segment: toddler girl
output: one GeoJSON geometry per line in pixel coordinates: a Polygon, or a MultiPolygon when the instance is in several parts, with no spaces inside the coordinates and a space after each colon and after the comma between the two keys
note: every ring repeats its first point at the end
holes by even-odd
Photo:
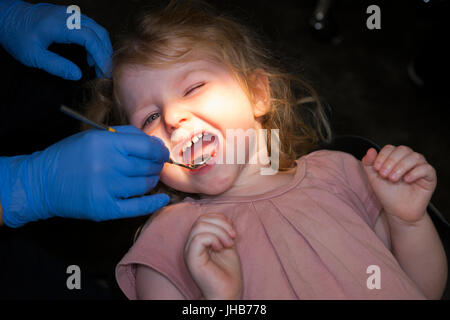
{"type": "Polygon", "coordinates": [[[112,124],[129,123],[165,142],[174,161],[187,164],[198,158],[210,158],[206,163],[193,171],[167,162],[160,175],[161,182],[166,186],[190,196],[153,214],[141,231],[134,245],[116,267],[116,278],[123,292],[132,299],[439,299],[443,291],[448,274],[443,246],[425,209],[436,186],[436,173],[421,155],[406,147],[385,146],[379,153],[370,148],[361,162],[346,153],[317,149],[321,142],[329,140],[329,128],[316,94],[309,86],[273,66],[267,53],[247,29],[232,20],[191,4],[180,5],[171,2],[164,10],[144,16],[133,33],[121,43],[114,55],[113,79],[98,82],[97,97],[90,105],[89,116],[112,124]],[[240,144],[229,138],[244,133],[240,144]],[[268,154],[280,156],[267,162],[268,154]],[[253,139],[249,133],[257,132],[256,137],[265,139],[253,139]]]}

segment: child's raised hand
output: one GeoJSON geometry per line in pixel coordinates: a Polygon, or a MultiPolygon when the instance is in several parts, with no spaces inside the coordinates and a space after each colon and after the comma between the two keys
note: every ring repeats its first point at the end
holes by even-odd
{"type": "Polygon", "coordinates": [[[209,213],[200,216],[192,227],[185,246],[184,258],[189,271],[202,292],[205,299],[216,299],[220,300],[231,299],[241,299],[242,289],[242,279],[239,256],[234,244],[234,240],[236,233],[231,223],[224,215],[216,213],[209,213]]]}
{"type": "Polygon", "coordinates": [[[361,161],[372,187],[387,214],[393,215],[405,222],[409,223],[413,223],[423,218],[428,204],[435,189],[437,181],[436,173],[434,169],[425,159],[422,155],[405,146],[397,146],[387,145],[381,149],[379,153],[371,147],[361,161]]]}

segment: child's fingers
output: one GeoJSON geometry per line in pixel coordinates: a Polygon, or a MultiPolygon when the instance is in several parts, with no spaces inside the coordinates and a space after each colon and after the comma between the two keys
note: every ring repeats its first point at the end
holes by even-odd
{"type": "Polygon", "coordinates": [[[392,181],[395,182],[399,181],[403,176],[406,173],[415,167],[415,166],[426,163],[426,162],[425,158],[421,154],[414,152],[412,152],[399,161],[392,169],[390,173],[388,178],[392,181]]]}
{"type": "Polygon", "coordinates": [[[434,182],[436,179],[436,172],[434,168],[429,164],[428,163],[424,163],[415,167],[409,172],[404,176],[404,178],[405,182],[410,183],[411,183],[423,178],[429,182],[434,182]]]}
{"type": "Polygon", "coordinates": [[[204,214],[199,217],[199,219],[207,218],[211,217],[223,220],[229,222],[230,220],[224,215],[220,213],[209,212],[209,213],[204,214]]]}
{"type": "Polygon", "coordinates": [[[233,246],[233,240],[226,230],[222,226],[204,221],[198,221],[193,227],[187,241],[187,247],[189,244],[198,234],[202,234],[206,233],[211,234],[217,237],[220,241],[224,247],[229,247],[233,246]]]}
{"type": "Polygon", "coordinates": [[[374,169],[378,171],[381,167],[390,154],[395,150],[395,147],[391,145],[386,145],[379,151],[378,155],[375,160],[374,165],[374,169]]]}
{"type": "Polygon", "coordinates": [[[236,236],[236,232],[233,227],[232,222],[223,215],[221,214],[208,213],[208,214],[202,216],[196,221],[198,222],[203,221],[218,225],[225,229],[229,234],[230,236],[234,238],[236,236]]]}
{"type": "Polygon", "coordinates": [[[205,250],[209,247],[213,248],[215,251],[219,251],[223,249],[223,246],[221,242],[218,237],[213,234],[209,233],[200,233],[196,234],[186,246],[186,254],[191,256],[198,257],[208,251],[205,250]]]}
{"type": "Polygon", "coordinates": [[[369,148],[365,155],[362,159],[362,161],[363,165],[368,166],[372,166],[377,156],[377,151],[374,149],[376,148],[369,148]]]}
{"type": "Polygon", "coordinates": [[[408,147],[404,146],[400,146],[395,148],[394,148],[384,160],[383,163],[378,170],[379,174],[383,177],[388,177],[392,170],[397,164],[398,162],[409,154],[414,152],[408,147]]]}

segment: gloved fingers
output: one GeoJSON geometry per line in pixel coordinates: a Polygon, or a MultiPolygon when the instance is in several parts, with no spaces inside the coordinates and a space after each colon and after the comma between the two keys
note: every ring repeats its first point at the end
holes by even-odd
{"type": "Polygon", "coordinates": [[[82,77],[82,73],[78,66],[72,62],[50,51],[47,50],[43,50],[34,58],[38,61],[37,66],[41,69],[51,74],[56,76],[61,77],[67,80],[78,80],[82,77]]]}
{"type": "Polygon", "coordinates": [[[124,179],[119,179],[119,183],[118,183],[112,188],[112,192],[118,197],[123,198],[128,198],[132,197],[141,196],[151,191],[157,184],[159,180],[159,176],[154,175],[149,177],[131,177],[133,178],[128,177],[124,179]]]}
{"type": "Polygon", "coordinates": [[[94,60],[88,51],[87,56],[87,61],[89,66],[91,67],[95,66],[95,71],[98,78],[104,77],[103,76],[103,74],[99,67],[96,65],[94,60]]]}
{"type": "Polygon", "coordinates": [[[120,159],[115,163],[115,167],[119,172],[125,176],[130,177],[147,177],[155,175],[159,175],[164,165],[161,163],[156,163],[150,160],[134,157],[129,155],[126,160],[120,159]]]}
{"type": "Polygon", "coordinates": [[[167,148],[162,141],[158,138],[153,136],[149,136],[142,132],[139,134],[124,133],[118,134],[114,138],[114,143],[119,150],[122,150],[123,153],[127,155],[145,159],[160,163],[166,162],[169,157],[169,152],[167,148]]]}
{"type": "Polygon", "coordinates": [[[98,78],[102,78],[104,76],[110,77],[110,75],[108,74],[104,75],[100,68],[96,65],[95,66],[95,70],[97,77],[98,78]]]}
{"type": "Polygon", "coordinates": [[[122,218],[133,217],[152,213],[160,209],[168,204],[170,200],[169,196],[166,194],[156,194],[134,198],[129,199],[119,200],[117,204],[122,218]]]}
{"type": "Polygon", "coordinates": [[[146,134],[144,132],[140,130],[136,127],[132,125],[123,125],[119,126],[115,126],[111,127],[114,128],[117,132],[122,133],[126,133],[143,134],[143,133],[146,134]]]}
{"type": "MultiPolygon", "coordinates": [[[[113,49],[108,31],[92,19],[86,16],[82,15],[81,20],[81,24],[86,26],[95,32],[98,37],[103,42],[101,42],[104,48],[110,57],[111,57],[113,53],[113,49]]],[[[104,72],[100,69],[97,64],[95,67],[97,77],[100,78],[104,75],[110,78],[111,74],[111,70],[109,69],[104,72]]],[[[95,63],[94,60],[91,55],[92,61],[89,65],[93,67],[95,63]]],[[[108,64],[110,69],[111,60],[108,64]]]]}
{"type": "Polygon", "coordinates": [[[81,15],[81,25],[85,25],[87,26],[96,33],[98,37],[102,40],[102,44],[111,56],[113,52],[113,48],[110,40],[110,36],[108,31],[103,27],[92,19],[87,16],[83,15],[81,15]]]}
{"type": "Polygon", "coordinates": [[[87,62],[90,67],[94,66],[95,64],[95,63],[94,59],[93,59],[91,54],[88,51],[87,53],[87,62]]]}
{"type": "Polygon", "coordinates": [[[103,74],[99,67],[96,65],[94,60],[90,54],[91,53],[87,53],[87,61],[89,66],[91,67],[95,66],[95,71],[98,78],[104,77],[103,76],[103,74]]]}
{"type": "Polygon", "coordinates": [[[103,74],[109,74],[111,55],[102,44],[102,41],[97,35],[94,31],[87,26],[82,26],[81,29],[75,29],[71,30],[67,29],[64,29],[63,38],[59,39],[55,39],[55,42],[70,43],[74,43],[85,47],[85,48],[92,57],[96,64],[101,70],[103,74]]]}

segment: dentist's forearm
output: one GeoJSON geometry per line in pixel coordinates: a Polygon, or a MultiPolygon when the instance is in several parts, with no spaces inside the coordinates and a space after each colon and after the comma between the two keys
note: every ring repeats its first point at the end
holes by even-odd
{"type": "Polygon", "coordinates": [[[442,244],[438,234],[427,212],[421,220],[413,224],[408,224],[392,215],[386,214],[389,225],[391,237],[392,251],[402,268],[406,273],[419,287],[428,299],[440,299],[445,288],[447,277],[447,264],[446,255],[442,244]]]}

